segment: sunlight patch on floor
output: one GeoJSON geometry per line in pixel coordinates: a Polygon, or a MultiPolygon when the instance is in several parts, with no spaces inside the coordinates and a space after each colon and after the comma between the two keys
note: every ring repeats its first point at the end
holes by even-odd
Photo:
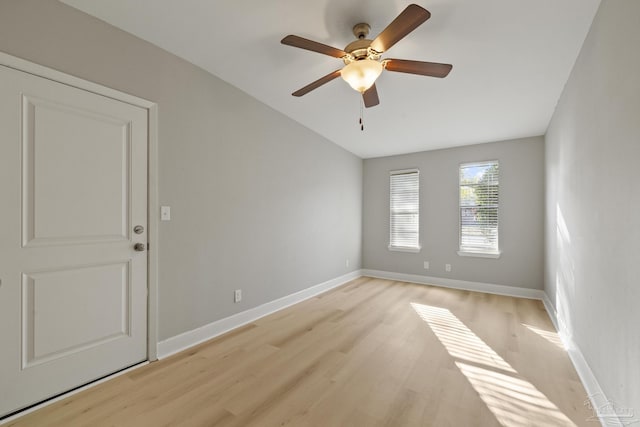
{"type": "Polygon", "coordinates": [[[456,358],[476,363],[481,363],[485,365],[515,373],[514,369],[483,341],[472,332],[456,317],[448,310],[446,309],[413,303],[410,303],[421,318],[429,324],[436,335],[451,355],[456,358]]]}
{"type": "Polygon", "coordinates": [[[534,326],[522,323],[522,325],[531,331],[563,350],[566,350],[557,332],[543,330],[534,326]]]}
{"type": "Polygon", "coordinates": [[[502,425],[511,427],[538,426],[576,426],[573,422],[564,414],[541,392],[532,384],[517,373],[515,369],[453,314],[448,309],[415,303],[410,303],[414,310],[429,326],[451,356],[456,359],[455,364],[465,376],[488,408],[502,425]]]}

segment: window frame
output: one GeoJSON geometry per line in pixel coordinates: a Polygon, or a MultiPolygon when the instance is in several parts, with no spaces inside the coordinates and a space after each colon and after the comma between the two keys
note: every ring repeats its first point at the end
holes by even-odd
{"type": "Polygon", "coordinates": [[[458,168],[458,185],[457,189],[458,195],[458,240],[458,249],[457,253],[459,256],[485,258],[500,258],[502,252],[500,248],[500,185],[501,177],[500,168],[500,162],[498,158],[493,160],[475,161],[459,163],[458,168]],[[480,166],[493,165],[498,164],[498,201],[496,209],[496,214],[497,222],[496,229],[497,237],[496,235],[497,247],[495,251],[474,251],[466,249],[462,250],[462,209],[460,193],[462,184],[461,181],[461,169],[466,166],[480,166]]]}
{"type": "Polygon", "coordinates": [[[389,172],[389,181],[388,179],[389,187],[389,231],[388,235],[389,240],[388,247],[388,251],[400,252],[419,253],[422,246],[420,242],[420,173],[419,168],[407,168],[409,169],[391,170],[389,172]],[[392,235],[393,231],[392,224],[393,209],[392,208],[391,180],[394,175],[413,174],[414,172],[417,176],[417,182],[418,186],[417,193],[417,227],[416,231],[417,235],[417,246],[395,246],[391,244],[393,240],[392,235]]]}

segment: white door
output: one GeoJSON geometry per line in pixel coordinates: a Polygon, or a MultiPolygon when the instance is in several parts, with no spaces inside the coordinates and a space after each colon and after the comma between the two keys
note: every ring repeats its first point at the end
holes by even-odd
{"type": "Polygon", "coordinates": [[[0,66],[0,417],[22,408],[142,361],[147,358],[147,195],[147,110],[119,101],[9,68],[0,66]],[[139,233],[133,232],[136,225],[145,228],[139,233]]]}

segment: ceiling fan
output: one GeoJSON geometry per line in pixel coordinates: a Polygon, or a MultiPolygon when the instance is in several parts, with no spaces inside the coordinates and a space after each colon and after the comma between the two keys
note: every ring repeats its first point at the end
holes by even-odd
{"type": "Polygon", "coordinates": [[[371,107],[380,104],[375,82],[384,69],[391,71],[443,78],[447,76],[452,68],[452,64],[447,64],[397,59],[382,59],[381,55],[432,16],[427,10],[415,4],[411,4],[406,8],[373,40],[366,39],[371,27],[366,23],[359,23],[353,27],[353,32],[357,39],[348,45],[342,50],[317,42],[294,35],[288,35],[281,40],[282,44],[300,48],[328,55],[343,60],[345,66],[327,75],[292,93],[293,96],[300,97],[340,76],[354,89],[362,94],[365,107],[371,107]]]}

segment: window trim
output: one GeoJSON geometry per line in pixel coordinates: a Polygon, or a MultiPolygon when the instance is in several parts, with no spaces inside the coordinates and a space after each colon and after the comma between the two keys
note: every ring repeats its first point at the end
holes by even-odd
{"type": "Polygon", "coordinates": [[[459,256],[468,257],[489,258],[491,258],[495,259],[500,258],[502,251],[500,250],[494,253],[492,252],[478,252],[464,251],[458,250],[457,253],[459,256]]]}
{"type": "Polygon", "coordinates": [[[389,204],[388,202],[389,209],[389,231],[388,235],[389,243],[387,247],[389,251],[397,252],[416,253],[420,253],[422,246],[420,240],[420,173],[419,168],[407,168],[409,169],[389,170],[389,204]],[[416,173],[418,178],[418,218],[417,231],[418,235],[417,242],[417,246],[393,246],[391,243],[391,235],[392,231],[391,226],[391,218],[392,214],[391,207],[391,177],[394,175],[410,174],[411,173],[416,173]]]}
{"type": "Polygon", "coordinates": [[[421,247],[420,243],[417,247],[394,246],[391,246],[389,243],[388,248],[389,251],[397,252],[418,253],[421,251],[421,247]]]}
{"type": "MultiPolygon", "coordinates": [[[[498,199],[497,215],[498,221],[497,229],[498,237],[498,249],[495,251],[478,251],[462,250],[461,246],[462,240],[462,222],[461,215],[460,192],[461,183],[460,174],[460,169],[466,165],[474,165],[479,166],[492,165],[497,163],[499,168],[499,178],[500,176],[500,160],[498,159],[491,160],[463,162],[459,163],[457,172],[458,176],[458,188],[457,186],[458,200],[457,206],[458,212],[458,248],[457,252],[458,256],[496,259],[500,258],[502,251],[500,247],[500,199],[498,199]]],[[[500,178],[498,184],[498,188],[500,188],[500,178]]]]}

